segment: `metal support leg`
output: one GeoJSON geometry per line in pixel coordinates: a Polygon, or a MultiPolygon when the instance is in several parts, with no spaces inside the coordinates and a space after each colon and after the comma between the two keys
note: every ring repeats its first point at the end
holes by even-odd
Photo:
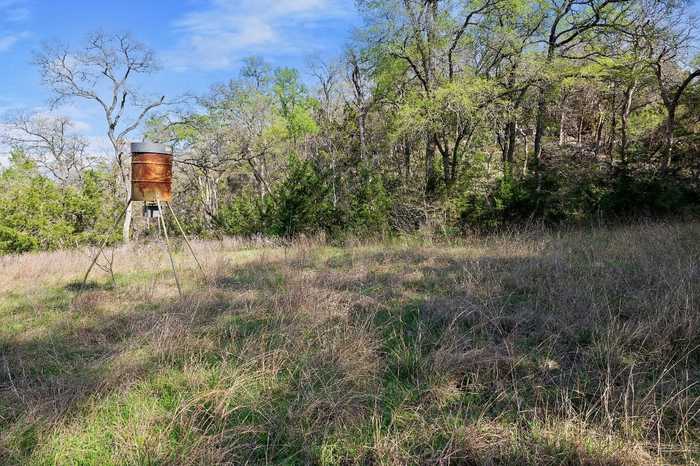
{"type": "Polygon", "coordinates": [[[99,257],[107,243],[111,234],[117,227],[119,223],[122,219],[131,205],[131,201],[129,201],[126,206],[121,213],[114,224],[110,229],[107,234],[104,240],[101,244],[97,253],[93,259],[88,269],[85,274],[82,282],[82,286],[85,286],[87,280],[99,257]]]}
{"type": "Polygon", "coordinates": [[[169,239],[164,217],[164,213],[162,209],[160,201],[156,199],[156,201],[160,215],[160,220],[161,224],[165,238],[167,249],[176,283],[180,296],[181,298],[183,295],[181,287],[177,273],[174,260],[172,254],[169,239]]]}
{"type": "Polygon", "coordinates": [[[192,247],[187,236],[184,231],[180,223],[178,218],[169,202],[166,202],[166,206],[167,205],[187,245],[194,259],[198,266],[201,273],[205,280],[205,282],[209,280],[192,247]]]}

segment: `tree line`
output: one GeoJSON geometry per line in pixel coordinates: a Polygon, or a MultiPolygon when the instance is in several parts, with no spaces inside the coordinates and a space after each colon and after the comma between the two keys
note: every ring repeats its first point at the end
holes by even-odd
{"type": "MultiPolygon", "coordinates": [[[[91,157],[86,140],[72,131],[70,119],[18,113],[9,117],[4,141],[14,148],[13,162],[0,176],[12,188],[0,193],[0,250],[12,251],[57,246],[55,241],[24,242],[17,239],[44,235],[17,215],[18,206],[8,199],[27,189],[26,172],[59,192],[83,193],[102,200],[105,219],[129,198],[128,139],[137,136],[176,147],[176,201],[190,231],[201,235],[262,234],[286,236],[323,231],[333,236],[390,234],[427,228],[450,234],[536,219],[553,223],[585,221],[592,218],[691,213],[699,206],[700,57],[696,56],[696,25],[689,2],[640,0],[361,0],[356,3],[363,22],[341,55],[329,61],[310,57],[304,69],[274,68],[261,57],[245,58],[238,76],[198,97],[170,99],[138,93],[139,79],[158,69],[153,52],[129,35],[92,34],[82,48],[44,47],[34,59],[56,106],[67,100],[84,99],[102,112],[113,152],[109,159],[91,157]]],[[[96,214],[76,216],[67,205],[56,221],[68,225],[63,243],[90,241],[100,230],[96,214]]],[[[20,208],[42,216],[44,197],[36,197],[37,204],[20,208]]],[[[121,235],[127,240],[140,225],[132,226],[130,211],[121,235]]]]}

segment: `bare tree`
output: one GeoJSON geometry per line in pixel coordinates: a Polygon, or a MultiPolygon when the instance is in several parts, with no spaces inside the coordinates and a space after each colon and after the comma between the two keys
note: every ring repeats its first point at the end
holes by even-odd
{"type": "Polygon", "coordinates": [[[307,59],[307,67],[311,75],[315,78],[318,98],[321,104],[316,111],[316,118],[321,129],[316,137],[317,143],[316,157],[320,160],[319,149],[323,149],[330,159],[330,167],[332,175],[333,204],[337,206],[338,198],[338,163],[339,149],[336,134],[333,130],[343,118],[343,93],[341,77],[342,65],[339,61],[327,61],[318,56],[314,56],[307,59]]]}
{"type": "MultiPolygon", "coordinates": [[[[129,154],[126,148],[127,137],[139,127],[151,110],[164,104],[165,96],[154,99],[143,99],[132,85],[134,77],[152,73],[158,69],[153,54],[150,50],[127,34],[107,34],[99,32],[89,36],[84,46],[78,50],[72,50],[66,46],[55,46],[45,45],[41,51],[36,54],[35,61],[40,70],[44,84],[53,92],[51,103],[53,108],[67,100],[82,99],[93,102],[103,110],[106,124],[106,135],[113,147],[114,159],[118,168],[124,188],[125,201],[129,202],[130,192],[128,158],[129,154]]],[[[129,240],[132,214],[131,205],[126,213],[123,228],[123,237],[125,242],[129,240]]]]}
{"type": "Polygon", "coordinates": [[[263,90],[271,83],[271,74],[272,70],[271,65],[262,58],[258,56],[251,56],[243,59],[243,67],[241,71],[241,78],[248,81],[258,90],[263,90]]]}
{"type": "Polygon", "coordinates": [[[360,159],[364,162],[367,157],[367,131],[366,129],[368,116],[373,104],[371,97],[371,81],[369,80],[366,61],[353,49],[349,49],[346,53],[347,71],[347,80],[352,91],[352,99],[350,104],[356,113],[359,135],[360,159]]]}
{"type": "Polygon", "coordinates": [[[45,172],[56,180],[63,186],[78,183],[82,180],[82,172],[95,162],[95,158],[87,154],[88,142],[85,138],[72,132],[73,123],[69,118],[62,116],[56,117],[38,114],[19,113],[11,117],[7,124],[8,130],[0,137],[0,141],[9,146],[19,148],[45,172]]]}
{"type": "Polygon", "coordinates": [[[220,199],[219,191],[224,183],[238,184],[235,180],[241,171],[250,171],[258,194],[261,198],[270,193],[271,181],[281,176],[281,170],[274,165],[273,148],[277,143],[276,138],[268,133],[273,120],[273,99],[265,89],[270,78],[263,69],[268,66],[262,62],[250,59],[241,75],[241,79],[214,86],[209,94],[198,99],[197,103],[207,113],[198,114],[187,111],[154,118],[150,121],[148,134],[152,139],[175,144],[181,156],[178,160],[179,165],[188,167],[188,171],[182,178],[182,191],[191,193],[204,214],[205,220],[210,225],[217,222],[220,199]]]}

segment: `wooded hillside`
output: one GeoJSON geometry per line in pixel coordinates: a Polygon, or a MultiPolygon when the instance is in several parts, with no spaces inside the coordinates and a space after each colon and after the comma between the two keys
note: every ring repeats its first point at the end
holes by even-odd
{"type": "MultiPolygon", "coordinates": [[[[699,204],[700,92],[695,21],[687,2],[639,0],[361,0],[356,3],[364,21],[342,55],[333,60],[310,59],[305,69],[273,68],[262,56],[246,59],[239,76],[194,99],[160,96],[145,100],[130,84],[135,76],[151,74],[158,62],[148,48],[129,35],[96,34],[76,48],[47,48],[36,53],[36,64],[56,104],[76,99],[90,102],[105,114],[106,134],[114,149],[107,159],[90,156],[85,138],[71,130],[71,120],[30,114],[12,115],[4,140],[15,148],[11,166],[0,173],[0,251],[17,251],[64,246],[95,240],[128,196],[128,142],[143,131],[144,138],[176,146],[176,202],[190,232],[205,236],[266,234],[288,236],[322,231],[335,237],[411,232],[423,227],[451,235],[467,229],[489,229],[534,219],[555,223],[696,212],[699,204]],[[95,210],[86,197],[108,207],[95,210]]],[[[126,223],[123,234],[144,234],[143,225],[126,223]]]]}

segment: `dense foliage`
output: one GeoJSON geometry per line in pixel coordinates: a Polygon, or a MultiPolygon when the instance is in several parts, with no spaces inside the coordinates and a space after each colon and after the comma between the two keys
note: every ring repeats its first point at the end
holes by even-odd
{"type": "Polygon", "coordinates": [[[589,0],[584,2],[414,1],[357,2],[366,22],[343,57],[334,62],[312,62],[306,82],[292,69],[275,70],[261,58],[246,59],[240,76],[200,100],[200,109],[173,120],[158,117],[150,122],[149,137],[175,143],[188,160],[180,178],[182,208],[192,208],[192,217],[207,217],[199,232],[219,227],[231,234],[261,233],[287,236],[321,230],[334,235],[363,235],[415,230],[424,225],[451,233],[537,219],[557,223],[684,213],[697,210],[700,189],[698,182],[699,72],[687,65],[692,57],[692,25],[685,3],[589,0]]]}
{"type": "Polygon", "coordinates": [[[11,155],[10,166],[0,171],[0,186],[4,187],[0,193],[0,253],[29,251],[72,247],[78,244],[95,241],[111,221],[110,198],[106,174],[92,170],[84,171],[80,186],[61,186],[51,179],[40,174],[35,163],[28,159],[20,152],[16,152],[11,155]]]}
{"type": "MultiPolygon", "coordinates": [[[[144,137],[176,146],[176,202],[190,232],[201,235],[294,235],[321,232],[338,237],[380,235],[428,228],[449,234],[532,220],[559,223],[696,212],[699,198],[700,69],[694,56],[695,24],[687,2],[634,0],[529,1],[517,0],[377,0],[356,2],[364,20],[342,57],[332,61],[312,60],[305,71],[274,67],[258,56],[245,59],[238,77],[215,87],[186,110],[161,114],[148,119],[144,137]]],[[[48,220],[19,219],[18,208],[27,216],[36,206],[5,205],[1,226],[5,251],[41,248],[87,239],[94,213],[76,219],[64,193],[83,193],[88,179],[75,175],[81,140],[62,135],[60,151],[51,146],[14,144],[38,162],[36,183],[15,184],[10,191],[30,202],[35,193],[54,192],[39,196],[48,220]],[[67,158],[65,147],[77,147],[67,158]]],[[[116,144],[112,183],[117,186],[111,204],[118,204],[128,182],[124,153],[116,144]]],[[[25,119],[18,129],[39,134],[65,125],[33,124],[25,119]]],[[[14,167],[2,176],[11,179],[14,167]]],[[[62,88],[53,90],[63,100],[62,88]]]]}

